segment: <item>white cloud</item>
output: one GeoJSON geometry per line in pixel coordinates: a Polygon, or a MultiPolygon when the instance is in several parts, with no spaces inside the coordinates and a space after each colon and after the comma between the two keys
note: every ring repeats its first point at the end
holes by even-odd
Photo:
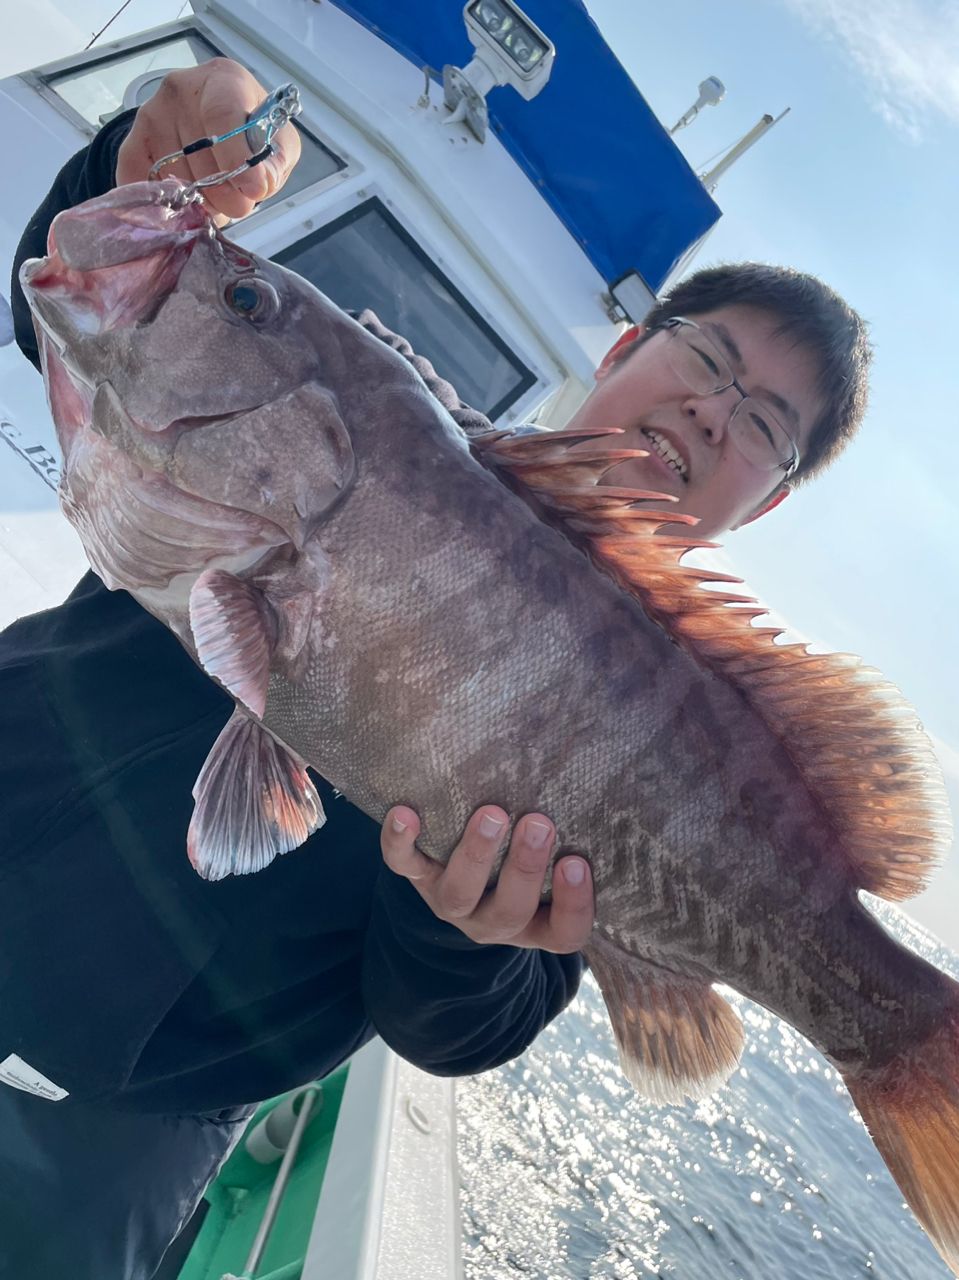
{"type": "Polygon", "coordinates": [[[954,0],[784,0],[785,5],[799,15],[813,31],[835,42],[864,78],[871,104],[891,124],[917,141],[930,117],[943,116],[953,124],[959,124],[959,9],[954,0]]]}

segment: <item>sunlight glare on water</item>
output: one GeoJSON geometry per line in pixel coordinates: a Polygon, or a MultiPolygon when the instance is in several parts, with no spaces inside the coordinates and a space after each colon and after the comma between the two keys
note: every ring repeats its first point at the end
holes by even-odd
{"type": "MultiPolygon", "coordinates": [[[[949,1280],[950,1274],[916,1223],[872,1144],[835,1070],[790,1026],[733,992],[725,991],[745,1022],[747,1044],[741,1065],[722,1092],[688,1109],[650,1106],[638,1099],[620,1072],[605,1007],[593,980],[587,977],[574,1004],[521,1058],[494,1072],[458,1083],[458,1115],[466,1280],[515,1280],[519,1275],[554,1280],[639,1280],[647,1276],[775,1280],[949,1280]]],[[[959,977],[959,959],[894,908],[870,898],[868,902],[895,936],[938,966],[959,977]]]]}

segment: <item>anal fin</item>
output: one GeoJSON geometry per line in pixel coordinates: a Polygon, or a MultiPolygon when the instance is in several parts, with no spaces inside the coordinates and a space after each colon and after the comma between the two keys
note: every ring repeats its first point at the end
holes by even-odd
{"type": "Polygon", "coordinates": [[[198,777],[193,792],[196,804],[188,835],[188,852],[191,862],[203,879],[218,880],[230,874],[245,874],[262,870],[279,855],[295,849],[326,822],[321,802],[302,760],[238,708],[218,737],[198,777]]]}
{"type": "Polygon", "coordinates": [[[622,1070],[639,1093],[657,1104],[670,1104],[705,1098],[721,1086],[738,1064],[744,1041],[742,1024],[733,1007],[704,980],[687,977],[635,957],[594,934],[586,950],[586,958],[604,996],[619,1050],[622,1070]]]}

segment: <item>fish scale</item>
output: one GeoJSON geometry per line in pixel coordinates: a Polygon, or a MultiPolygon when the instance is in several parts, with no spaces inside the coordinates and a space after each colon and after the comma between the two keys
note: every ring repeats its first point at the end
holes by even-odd
{"type": "Polygon", "coordinates": [[[125,187],[55,219],[48,258],[25,264],[20,277],[38,328],[47,388],[64,455],[62,502],[108,586],[125,588],[174,631],[199,664],[231,694],[236,708],[199,775],[186,851],[204,877],[253,872],[303,842],[324,820],[307,764],[377,820],[401,800],[421,814],[420,848],[438,861],[448,858],[470,813],[484,801],[554,816],[558,853],[575,848],[591,861],[597,920],[585,954],[605,998],[626,1076],[660,1104],[707,1096],[735,1069],[744,1045],[740,1020],[715,985],[729,985],[787,1019],[836,1065],[901,1190],[948,1264],[959,1274],[959,985],[893,941],[857,897],[862,887],[897,901],[920,889],[948,846],[950,828],[940,769],[915,715],[894,688],[856,659],[777,644],[778,628],[751,625],[764,611],[726,574],[713,577],[734,590],[708,591],[682,555],[704,545],[663,496],[606,486],[605,475],[624,455],[594,447],[607,432],[491,434],[468,441],[404,358],[363,330],[297,275],[234,249],[173,180],[125,187]],[[230,310],[238,279],[245,306],[230,310]]]}

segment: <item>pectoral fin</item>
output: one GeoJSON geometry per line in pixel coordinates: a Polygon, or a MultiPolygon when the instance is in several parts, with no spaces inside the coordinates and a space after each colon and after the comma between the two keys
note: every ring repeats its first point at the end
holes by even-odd
{"type": "Polygon", "coordinates": [[[707,1097],[726,1080],[738,1063],[743,1047],[742,1023],[733,1008],[703,980],[689,978],[626,953],[613,944],[594,936],[586,950],[586,958],[604,996],[618,1045],[622,1070],[639,1093],[660,1105],[707,1097]]]}
{"type": "Polygon", "coordinates": [[[255,715],[260,717],[264,714],[269,678],[271,652],[275,641],[275,624],[270,605],[261,591],[251,584],[222,569],[210,569],[201,574],[191,590],[189,607],[191,628],[198,658],[203,668],[255,715]]]}
{"type": "Polygon", "coordinates": [[[218,880],[230,874],[245,874],[262,870],[279,855],[296,848],[326,821],[322,805],[302,760],[238,708],[220,734],[201,771],[193,791],[196,804],[188,835],[188,853],[191,862],[203,879],[218,880]]]}

